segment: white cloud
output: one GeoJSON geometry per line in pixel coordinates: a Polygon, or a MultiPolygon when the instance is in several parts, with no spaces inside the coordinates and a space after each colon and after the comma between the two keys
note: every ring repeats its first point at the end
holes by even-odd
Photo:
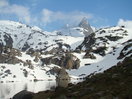
{"type": "Polygon", "coordinates": [[[54,12],[51,11],[47,9],[43,9],[42,14],[42,20],[44,23],[48,23],[52,22],[53,19],[52,19],[54,12]]]}
{"type": "Polygon", "coordinates": [[[125,20],[121,19],[118,21],[118,25],[121,26],[123,25],[128,28],[132,28],[132,21],[130,20],[125,20]]]}
{"type": "Polygon", "coordinates": [[[25,21],[26,23],[30,23],[30,13],[28,8],[20,5],[16,5],[16,4],[11,5],[5,0],[0,0],[0,14],[8,14],[6,15],[10,14],[14,14],[18,17],[20,21],[25,21]]]}
{"type": "MultiPolygon", "coordinates": [[[[41,11],[37,13],[31,13],[30,10],[32,11],[32,9],[30,9],[27,7],[20,5],[14,4],[10,4],[9,0],[0,0],[0,15],[6,16],[11,18],[8,19],[11,19],[12,17],[17,19],[22,22],[28,24],[42,26],[43,28],[43,26],[47,27],[45,26],[52,26],[52,24],[53,24],[60,26],[61,24],[63,25],[67,24],[71,25],[75,25],[79,23],[82,19],[82,18],[86,17],[91,23],[97,24],[101,22],[103,23],[108,21],[101,18],[95,17],[95,15],[88,13],[80,11],[65,12],[59,11],[53,11],[48,9],[44,9],[41,11]],[[32,18],[32,22],[31,20],[32,18]]],[[[35,6],[37,6],[35,5],[39,2],[36,0],[31,0],[31,6],[28,7],[35,6]]]]}
{"type": "Polygon", "coordinates": [[[46,9],[43,9],[42,12],[42,20],[46,26],[49,22],[50,23],[58,21],[63,21],[63,23],[77,23],[84,17],[88,18],[86,19],[91,19],[93,17],[92,14],[87,13],[83,12],[76,11],[67,13],[62,12],[58,11],[57,12],[46,9]]]}

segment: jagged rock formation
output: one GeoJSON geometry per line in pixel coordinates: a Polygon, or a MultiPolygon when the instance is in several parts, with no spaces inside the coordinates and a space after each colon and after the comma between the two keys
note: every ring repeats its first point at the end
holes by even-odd
{"type": "Polygon", "coordinates": [[[84,47],[86,51],[87,50],[91,50],[91,49],[94,44],[96,40],[95,35],[95,33],[90,34],[88,37],[85,37],[83,42],[81,42],[83,43],[79,45],[76,49],[77,50],[83,50],[84,47]]]}
{"type": "Polygon", "coordinates": [[[93,34],[93,30],[85,17],[81,20],[81,21],[78,26],[84,29],[84,33],[85,37],[88,37],[92,32],[93,34]]]}
{"type": "Polygon", "coordinates": [[[92,33],[94,32],[90,25],[85,17],[84,17],[77,26],[71,26],[68,24],[64,26],[65,27],[60,30],[61,31],[56,32],[60,35],[64,35],[78,37],[84,36],[87,37],[92,33]]]}

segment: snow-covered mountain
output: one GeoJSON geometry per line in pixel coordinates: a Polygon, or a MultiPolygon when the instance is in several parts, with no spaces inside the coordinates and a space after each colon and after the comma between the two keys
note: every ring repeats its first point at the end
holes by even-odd
{"type": "MultiPolygon", "coordinates": [[[[37,27],[31,27],[27,25],[16,22],[10,21],[0,21],[0,32],[1,38],[3,45],[11,46],[11,47],[25,51],[31,49],[38,50],[42,50],[40,51],[45,50],[43,51],[48,50],[49,50],[53,48],[53,47],[57,47],[58,45],[58,43],[62,43],[62,45],[67,44],[70,46],[75,44],[77,42],[82,41],[83,37],[77,37],[77,40],[75,37],[67,36],[60,36],[55,33],[57,32],[52,32],[52,33],[45,31],[43,31],[37,27]]],[[[74,50],[74,47],[73,48],[74,50]]]]}
{"type": "Polygon", "coordinates": [[[76,56],[81,60],[81,67],[77,70],[72,70],[68,71],[69,74],[79,76],[86,76],[88,75],[97,73],[102,72],[115,65],[119,62],[121,62],[124,58],[129,56],[132,57],[132,30],[130,27],[124,26],[117,26],[113,27],[103,28],[98,30],[93,34],[88,37],[85,37],[85,38],[82,44],[77,47],[77,50],[83,51],[85,52],[77,53],[72,53],[76,56]]]}
{"type": "Polygon", "coordinates": [[[0,21],[0,77],[1,81],[11,81],[40,80],[55,79],[61,69],[65,68],[68,73],[72,78],[77,77],[84,77],[91,74],[102,72],[107,69],[111,67],[121,61],[123,61],[124,57],[131,56],[132,48],[132,27],[125,24],[123,26],[119,26],[104,28],[102,28],[96,31],[93,31],[90,25],[89,25],[84,18],[77,27],[68,27],[68,25],[66,29],[60,31],[50,32],[44,31],[37,27],[31,27],[27,25],[21,23],[10,21],[0,21]]]}
{"type": "Polygon", "coordinates": [[[29,78],[31,80],[36,79],[40,80],[49,78],[50,79],[55,79],[55,75],[51,75],[48,73],[47,72],[57,65],[52,64],[52,66],[48,66],[42,67],[42,63],[41,59],[46,57],[53,56],[59,48],[61,54],[61,51],[64,52],[68,51],[73,50],[83,41],[83,37],[75,37],[69,36],[57,35],[56,32],[50,32],[44,31],[37,27],[31,27],[27,25],[21,23],[10,21],[0,21],[0,52],[1,50],[0,59],[1,57],[0,66],[1,66],[0,71],[1,69],[0,75],[1,81],[6,80],[17,81],[29,78]],[[31,62],[32,66],[28,66],[31,62]],[[27,66],[25,68],[25,62],[27,66]],[[38,59],[37,60],[37,61],[34,60],[38,59]],[[14,66],[13,68],[11,67],[14,66]]]}

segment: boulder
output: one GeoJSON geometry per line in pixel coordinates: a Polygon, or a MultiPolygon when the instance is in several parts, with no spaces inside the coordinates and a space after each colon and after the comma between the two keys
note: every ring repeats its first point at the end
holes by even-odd
{"type": "Polygon", "coordinates": [[[64,68],[60,69],[60,71],[58,73],[58,74],[57,78],[61,80],[69,80],[70,78],[68,74],[64,68]]]}
{"type": "Polygon", "coordinates": [[[26,60],[26,62],[30,69],[34,69],[33,64],[32,66],[31,60],[26,60]]]}
{"type": "Polygon", "coordinates": [[[34,93],[24,90],[20,92],[15,95],[14,95],[12,99],[33,99],[34,93]]]}
{"type": "Polygon", "coordinates": [[[96,57],[94,56],[95,55],[89,52],[85,52],[87,53],[82,57],[85,58],[96,59],[96,57]]]}

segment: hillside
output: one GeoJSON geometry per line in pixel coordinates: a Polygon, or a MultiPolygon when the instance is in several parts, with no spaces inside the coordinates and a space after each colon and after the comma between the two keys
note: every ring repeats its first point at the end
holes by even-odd
{"type": "Polygon", "coordinates": [[[44,98],[49,99],[47,98],[54,99],[115,99],[113,98],[122,99],[131,99],[132,97],[132,61],[131,57],[126,57],[123,62],[121,62],[107,70],[102,73],[99,73],[93,76],[87,76],[86,80],[82,82],[77,84],[78,85],[68,84],[70,85],[66,88],[57,87],[55,90],[56,91],[50,91],[40,92],[36,94],[34,94],[32,99],[42,99],[44,98]]]}

